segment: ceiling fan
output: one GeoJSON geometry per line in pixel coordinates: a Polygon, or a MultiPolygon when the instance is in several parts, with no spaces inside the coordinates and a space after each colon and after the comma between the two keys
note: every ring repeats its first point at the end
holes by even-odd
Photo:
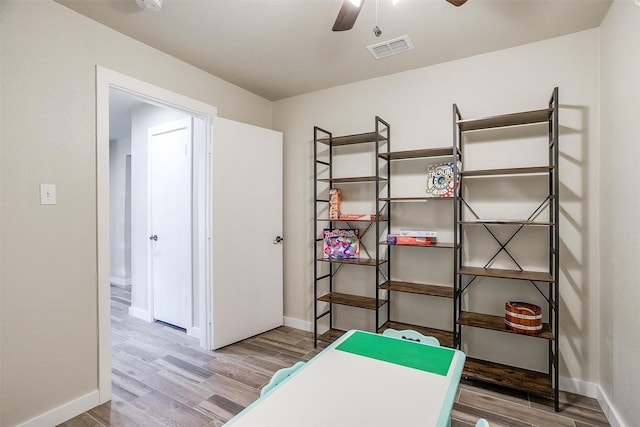
{"type": "MultiPolygon", "coordinates": [[[[354,25],[357,17],[364,3],[364,0],[343,0],[343,3],[333,26],[332,31],[343,31],[350,30],[354,25]]],[[[467,0],[445,0],[455,6],[462,6],[467,0]]]]}

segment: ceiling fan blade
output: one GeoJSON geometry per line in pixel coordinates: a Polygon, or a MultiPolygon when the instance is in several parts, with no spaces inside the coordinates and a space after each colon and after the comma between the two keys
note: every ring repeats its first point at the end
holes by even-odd
{"type": "Polygon", "coordinates": [[[359,5],[356,5],[349,0],[344,0],[340,10],[333,26],[332,31],[343,31],[350,30],[354,25],[357,17],[364,3],[364,0],[361,0],[359,5]]]}
{"type": "Polygon", "coordinates": [[[447,1],[453,5],[457,7],[462,5],[468,0],[445,0],[447,1]]]}

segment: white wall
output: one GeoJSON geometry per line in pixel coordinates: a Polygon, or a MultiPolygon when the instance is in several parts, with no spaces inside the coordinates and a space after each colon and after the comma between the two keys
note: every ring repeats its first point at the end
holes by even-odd
{"type": "MultiPolygon", "coordinates": [[[[274,129],[284,132],[285,232],[285,315],[289,322],[309,325],[312,321],[313,253],[312,239],[313,211],[313,126],[317,125],[338,135],[372,131],[374,116],[379,115],[392,125],[392,150],[447,146],[452,142],[452,104],[457,103],[467,118],[547,107],[552,88],[559,85],[561,137],[561,278],[561,375],[590,383],[598,383],[598,276],[598,189],[599,83],[599,31],[595,29],[549,40],[385,77],[360,82],[274,102],[274,129]]],[[[547,370],[543,357],[530,356],[531,352],[543,354],[545,345],[538,340],[488,332],[483,337],[488,341],[483,355],[534,369],[547,370]],[[513,358],[511,351],[524,357],[513,358]]],[[[501,296],[484,301],[481,308],[499,315],[505,300],[501,296]]],[[[373,328],[372,319],[353,315],[351,326],[373,328]]],[[[489,147],[483,160],[502,161],[501,153],[489,147]]],[[[419,304],[411,304],[409,317],[421,316],[419,304]]],[[[446,322],[451,329],[448,313],[446,322]]]]}
{"type": "Polygon", "coordinates": [[[127,157],[131,155],[131,137],[110,140],[110,159],[110,248],[110,271],[111,283],[122,285],[131,285],[131,234],[131,217],[130,212],[131,194],[127,187],[131,183],[127,181],[127,157]]]}
{"type": "Polygon", "coordinates": [[[271,106],[270,102],[96,23],[50,0],[24,1],[3,0],[0,4],[2,23],[0,31],[0,62],[1,86],[0,114],[2,118],[0,180],[2,187],[0,206],[0,282],[0,337],[1,380],[0,426],[18,424],[75,401],[78,409],[91,400],[82,400],[97,394],[98,364],[96,250],[96,153],[95,65],[110,69],[216,106],[220,116],[264,127],[271,127],[271,106]],[[39,206],[39,183],[56,183],[58,191],[58,205],[39,206]]]}
{"type": "Polygon", "coordinates": [[[601,155],[600,159],[601,259],[601,308],[599,313],[601,338],[600,351],[601,385],[606,398],[619,413],[619,417],[629,426],[637,425],[640,418],[640,408],[638,404],[638,385],[640,381],[640,367],[638,360],[640,353],[640,320],[637,315],[637,303],[640,299],[640,224],[638,220],[640,201],[638,186],[640,171],[638,164],[640,157],[640,20],[640,7],[630,1],[614,1],[601,27],[601,155]]]}

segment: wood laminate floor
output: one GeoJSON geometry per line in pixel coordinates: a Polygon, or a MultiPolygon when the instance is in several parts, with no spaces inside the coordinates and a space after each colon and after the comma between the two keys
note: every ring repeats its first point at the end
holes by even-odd
{"type": "MultiPolygon", "coordinates": [[[[260,389],[277,369],[293,365],[296,361],[309,360],[323,348],[314,349],[311,333],[287,327],[281,327],[213,352],[201,350],[197,341],[180,331],[158,323],[150,323],[129,317],[130,290],[112,285],[112,401],[82,414],[62,424],[63,427],[100,426],[181,426],[186,427],[219,426],[259,397],[260,389]]],[[[476,420],[481,417],[488,419],[492,427],[553,427],[558,426],[577,427],[610,426],[596,400],[573,394],[561,393],[561,412],[554,412],[552,402],[514,391],[460,384],[452,414],[452,427],[466,427],[475,425],[476,420]]]]}

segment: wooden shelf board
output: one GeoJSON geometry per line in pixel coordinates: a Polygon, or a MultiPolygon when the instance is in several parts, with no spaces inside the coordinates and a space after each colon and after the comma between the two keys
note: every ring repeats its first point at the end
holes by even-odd
{"type": "Polygon", "coordinates": [[[555,281],[552,276],[552,275],[546,272],[538,272],[488,268],[464,266],[457,270],[457,274],[462,275],[480,276],[485,277],[500,278],[532,281],[553,283],[555,281]]]}
{"type": "Polygon", "coordinates": [[[496,331],[521,335],[550,340],[555,339],[548,323],[543,323],[542,333],[535,335],[531,335],[519,334],[506,328],[504,321],[504,317],[471,312],[462,311],[457,323],[464,326],[468,326],[486,329],[496,331]]]}
{"type": "MultiPolygon", "coordinates": [[[[375,298],[352,295],[334,292],[330,292],[317,298],[319,301],[328,302],[334,304],[343,305],[366,309],[372,310],[376,310],[376,302],[375,298]]],[[[387,300],[378,300],[378,307],[382,306],[387,300]]]]}
{"type": "MultiPolygon", "coordinates": [[[[320,222],[331,222],[329,221],[338,222],[375,222],[375,219],[371,220],[372,219],[359,219],[355,220],[351,219],[350,220],[344,219],[336,219],[322,218],[318,218],[317,221],[320,222]]],[[[386,219],[382,218],[379,220],[382,222],[386,221],[386,219]]]]}
{"type": "Polygon", "coordinates": [[[444,157],[446,156],[453,157],[453,149],[450,145],[449,147],[441,147],[437,148],[423,149],[403,151],[384,153],[380,153],[378,156],[383,159],[388,160],[398,160],[413,159],[435,157],[444,157]]]}
{"type": "Polygon", "coordinates": [[[461,131],[467,131],[521,125],[548,122],[550,119],[554,108],[544,108],[546,109],[535,110],[508,114],[492,116],[488,117],[473,119],[458,120],[457,122],[461,131]]]}
{"type": "Polygon", "coordinates": [[[378,199],[381,201],[402,202],[425,202],[435,200],[453,200],[453,197],[382,197],[378,199]]]}
{"type": "Polygon", "coordinates": [[[400,244],[396,244],[392,245],[385,241],[380,241],[379,244],[382,245],[401,247],[406,247],[429,248],[434,248],[449,249],[454,248],[454,244],[452,243],[444,242],[440,242],[427,245],[416,245],[400,244]]]}
{"type": "Polygon", "coordinates": [[[482,220],[460,221],[457,223],[461,224],[476,225],[512,225],[535,226],[552,226],[556,224],[553,222],[530,221],[526,220],[490,220],[486,220],[482,220]]]}
{"type": "MultiPolygon", "coordinates": [[[[351,177],[331,178],[333,179],[326,178],[318,179],[318,181],[331,183],[336,184],[357,183],[376,182],[376,176],[363,176],[359,177],[351,177]]],[[[387,181],[387,178],[380,178],[380,181],[387,181]]]]}
{"type": "Polygon", "coordinates": [[[322,334],[318,335],[318,339],[325,342],[331,343],[333,342],[342,336],[346,331],[338,329],[329,329],[329,330],[322,334]]]}
{"type": "Polygon", "coordinates": [[[433,336],[439,340],[441,346],[452,347],[453,343],[453,332],[449,331],[432,328],[416,325],[392,321],[387,321],[378,331],[378,333],[382,333],[385,329],[406,330],[414,330],[426,336],[433,336]]]}
{"type": "MultiPolygon", "coordinates": [[[[327,262],[332,263],[347,264],[367,266],[371,266],[376,267],[376,260],[374,259],[365,258],[345,259],[332,259],[318,258],[317,261],[327,262]]],[[[387,261],[381,261],[382,263],[387,261]]]]}
{"type": "Polygon", "coordinates": [[[487,176],[504,175],[531,174],[535,174],[548,173],[555,168],[552,166],[539,166],[535,167],[506,168],[496,169],[476,170],[460,171],[459,174],[464,177],[487,176]]]}
{"type": "Polygon", "coordinates": [[[463,378],[471,380],[475,380],[491,384],[503,386],[541,396],[553,398],[554,392],[550,376],[548,374],[501,364],[493,362],[485,361],[467,357],[463,372],[463,378]]]}
{"type": "Polygon", "coordinates": [[[449,298],[453,298],[454,291],[452,286],[435,285],[414,283],[399,281],[392,281],[394,280],[383,283],[379,287],[379,288],[393,291],[426,295],[449,298]]]}
{"type": "MultiPolygon", "coordinates": [[[[374,142],[376,139],[376,132],[369,132],[367,133],[356,134],[350,135],[333,137],[321,138],[316,141],[327,145],[338,146],[374,142]]],[[[380,141],[387,140],[386,136],[378,134],[378,138],[380,141]]]]}

